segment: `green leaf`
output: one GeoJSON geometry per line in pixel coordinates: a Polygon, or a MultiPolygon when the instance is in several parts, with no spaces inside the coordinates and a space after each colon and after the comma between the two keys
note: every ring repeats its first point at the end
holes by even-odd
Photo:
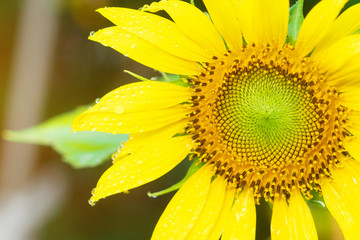
{"type": "Polygon", "coordinates": [[[168,188],[154,193],[149,192],[146,194],[150,197],[155,198],[157,197],[168,193],[179,189],[187,180],[188,179],[205,164],[201,163],[198,163],[198,158],[194,159],[192,164],[188,170],[187,174],[186,175],[182,180],[168,188]]]}
{"type": "Polygon", "coordinates": [[[119,134],[115,135],[106,133],[88,132],[81,132],[71,133],[71,124],[74,118],[86,110],[88,107],[79,107],[73,111],[54,117],[36,126],[17,131],[4,131],[3,136],[6,140],[16,142],[26,143],[50,146],[63,156],[63,160],[71,165],[75,168],[94,167],[109,159],[112,153],[116,152],[120,144],[128,139],[128,134],[119,134]]]}
{"type": "Polygon", "coordinates": [[[290,15],[288,29],[288,37],[287,41],[291,43],[291,44],[295,44],[295,43],[297,39],[300,28],[304,20],[303,9],[304,0],[298,0],[290,9],[290,15]]]}

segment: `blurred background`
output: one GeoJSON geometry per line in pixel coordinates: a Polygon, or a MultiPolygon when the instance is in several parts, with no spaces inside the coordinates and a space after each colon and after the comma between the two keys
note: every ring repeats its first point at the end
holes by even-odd
{"type": "MultiPolygon", "coordinates": [[[[137,80],[122,71],[126,69],[149,78],[160,75],[153,70],[140,65],[109,48],[104,47],[87,39],[90,32],[112,24],[95,12],[97,8],[108,6],[119,6],[137,9],[152,1],[137,0],[14,0],[0,2],[0,129],[18,130],[38,124],[49,118],[74,109],[79,105],[89,104],[116,87],[137,80]]],[[[154,199],[147,197],[146,192],[162,190],[179,181],[185,175],[188,163],[184,162],[173,171],[157,181],[131,191],[131,194],[119,194],[101,201],[94,207],[90,207],[87,202],[90,196],[90,192],[103,172],[111,165],[109,161],[97,168],[74,169],[69,165],[61,161],[61,156],[50,148],[24,144],[12,143],[0,139],[0,238],[6,240],[30,240],[85,239],[89,240],[102,239],[106,240],[117,239],[135,240],[149,239],[157,221],[173,194],[169,194],[154,199]]],[[[332,221],[326,209],[314,206],[310,206],[314,211],[314,216],[321,239],[342,239],[337,227],[332,221]]],[[[258,208],[257,240],[267,239],[269,235],[270,210],[267,206],[258,208]]],[[[308,0],[305,7],[305,13],[318,1],[308,0]]],[[[199,0],[194,2],[204,9],[199,0]]]]}

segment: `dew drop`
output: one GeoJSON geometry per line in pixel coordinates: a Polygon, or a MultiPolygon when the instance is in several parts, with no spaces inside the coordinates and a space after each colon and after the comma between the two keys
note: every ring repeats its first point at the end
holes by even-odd
{"type": "Polygon", "coordinates": [[[115,110],[114,108],[114,112],[118,114],[120,114],[124,112],[125,108],[125,106],[123,105],[117,105],[115,110]]]}
{"type": "Polygon", "coordinates": [[[135,49],[136,45],[135,43],[131,44],[130,47],[131,49],[135,49]]]}
{"type": "Polygon", "coordinates": [[[95,31],[91,31],[90,34],[91,37],[95,35],[95,31]]]}
{"type": "Polygon", "coordinates": [[[95,103],[99,103],[100,102],[100,98],[97,98],[95,101],[95,103]]]}
{"type": "Polygon", "coordinates": [[[94,205],[95,207],[96,201],[94,201],[91,199],[88,200],[89,205],[93,207],[94,205]]]}

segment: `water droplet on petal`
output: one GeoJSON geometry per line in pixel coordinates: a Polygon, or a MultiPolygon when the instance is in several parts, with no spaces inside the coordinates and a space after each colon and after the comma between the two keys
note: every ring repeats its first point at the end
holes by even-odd
{"type": "Polygon", "coordinates": [[[99,103],[100,102],[100,98],[97,98],[95,101],[95,103],[99,103]]]}
{"type": "Polygon", "coordinates": [[[136,45],[135,43],[131,44],[130,47],[131,49],[135,49],[136,45]]]}
{"type": "Polygon", "coordinates": [[[88,202],[90,206],[95,206],[96,202],[97,201],[94,201],[91,199],[90,198],[88,202]]]}
{"type": "Polygon", "coordinates": [[[95,35],[95,31],[91,31],[90,34],[91,37],[95,35]]]}
{"type": "Polygon", "coordinates": [[[115,109],[114,110],[115,113],[120,114],[124,112],[125,108],[125,106],[123,105],[117,105],[115,109]]]}

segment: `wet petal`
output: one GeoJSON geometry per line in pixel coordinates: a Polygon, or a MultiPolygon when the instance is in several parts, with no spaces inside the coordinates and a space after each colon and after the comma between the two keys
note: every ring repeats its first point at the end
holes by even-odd
{"type": "Polygon", "coordinates": [[[285,199],[275,199],[273,210],[273,214],[271,222],[271,238],[274,240],[286,240],[291,239],[296,240],[309,239],[314,240],[318,239],[316,230],[314,222],[310,211],[302,196],[298,190],[294,190],[291,195],[289,206],[285,199]]]}
{"type": "Polygon", "coordinates": [[[322,185],[322,189],[325,203],[328,209],[338,223],[343,233],[346,240],[360,239],[360,209],[359,205],[360,199],[359,176],[360,170],[359,163],[350,160],[343,169],[336,171],[331,182],[326,182],[322,185]]]}
{"type": "Polygon", "coordinates": [[[236,200],[228,217],[223,234],[221,239],[224,240],[238,239],[239,240],[250,240],[255,239],[256,220],[256,214],[255,203],[253,195],[251,189],[245,189],[239,195],[236,200]]]}
{"type": "MultiPolygon", "coordinates": [[[[351,35],[347,37],[340,39],[325,50],[320,52],[314,53],[312,56],[316,62],[318,62],[330,75],[336,71],[338,75],[339,70],[341,72],[346,62],[353,57],[360,54],[360,34],[355,35],[351,35]]],[[[360,62],[359,65],[360,68],[360,62]]]]}
{"type": "Polygon", "coordinates": [[[308,14],[305,19],[300,29],[299,33],[295,47],[299,51],[302,56],[305,56],[311,52],[318,44],[321,40],[329,31],[331,27],[333,22],[336,18],[348,0],[323,0],[315,6],[308,14]]]}
{"type": "Polygon", "coordinates": [[[213,175],[209,168],[205,165],[187,180],[185,183],[175,195],[166,208],[156,226],[153,234],[151,240],[155,240],[174,239],[178,240],[185,239],[186,236],[193,227],[200,215],[203,208],[204,208],[209,192],[211,180],[213,175]]]}
{"type": "Polygon", "coordinates": [[[164,72],[185,75],[197,75],[201,70],[200,66],[196,61],[187,60],[171,54],[165,51],[146,40],[126,30],[119,26],[115,26],[99,30],[88,38],[91,40],[96,41],[106,46],[109,46],[114,49],[138,62],[147,66],[164,72]]]}
{"type": "Polygon", "coordinates": [[[294,190],[291,195],[289,207],[289,211],[291,222],[289,227],[290,231],[290,239],[298,239],[300,240],[305,239],[309,239],[314,240],[318,239],[316,230],[312,215],[305,201],[302,196],[298,190],[294,190]]]}
{"type": "Polygon", "coordinates": [[[211,184],[209,193],[208,197],[199,217],[194,226],[189,233],[185,239],[195,239],[204,240],[208,239],[212,229],[215,225],[217,221],[223,206],[227,184],[223,177],[217,177],[211,184]]]}
{"type": "Polygon", "coordinates": [[[352,34],[356,31],[360,29],[360,4],[357,4],[352,6],[347,9],[335,20],[328,33],[320,42],[314,52],[319,52],[326,49],[329,46],[334,43],[338,40],[342,38],[352,34]]]}
{"type": "Polygon", "coordinates": [[[289,13],[289,1],[283,0],[270,1],[250,0],[241,1],[233,0],[234,9],[236,10],[237,14],[245,41],[249,44],[253,43],[258,44],[264,44],[269,43],[275,45],[281,45],[285,42],[287,34],[287,29],[289,13]]]}
{"type": "Polygon", "coordinates": [[[121,146],[120,146],[118,151],[112,156],[113,160],[113,164],[119,161],[124,157],[137,151],[142,151],[143,148],[156,142],[165,142],[169,140],[174,136],[179,133],[183,133],[185,128],[187,125],[187,120],[183,120],[167,125],[159,129],[142,133],[130,134],[128,141],[121,146]]]}
{"type": "Polygon", "coordinates": [[[157,129],[178,121],[185,118],[190,111],[187,107],[181,105],[171,106],[187,100],[190,95],[187,89],[182,87],[167,83],[151,82],[138,83],[126,85],[111,92],[99,101],[100,102],[90,109],[76,118],[73,122],[72,127],[73,131],[90,131],[107,132],[115,134],[120,133],[140,133],[157,129]]]}
{"type": "Polygon", "coordinates": [[[189,101],[193,93],[190,89],[177,85],[169,83],[153,81],[146,81],[144,82],[138,82],[125,85],[118,88],[110,92],[100,99],[98,103],[89,110],[89,112],[94,112],[98,111],[102,108],[106,108],[107,111],[120,112],[124,113],[145,111],[159,109],[163,109],[180,104],[181,103],[189,101]]]}
{"type": "Polygon", "coordinates": [[[165,18],[146,12],[124,8],[103,8],[98,10],[102,15],[123,29],[151,43],[165,51],[178,57],[193,61],[209,61],[213,55],[213,54],[203,47],[203,46],[196,43],[186,36],[178,26],[173,22],[165,18]]]}
{"type": "Polygon", "coordinates": [[[156,179],[167,173],[183,160],[187,155],[189,153],[192,146],[192,142],[191,137],[187,136],[175,137],[163,142],[157,142],[144,146],[141,151],[137,151],[123,158],[112,166],[103,174],[99,180],[91,198],[92,201],[95,202],[102,198],[140,186],[156,179]]]}
{"type": "Polygon", "coordinates": [[[221,210],[217,220],[209,235],[208,239],[219,239],[225,228],[228,217],[233,205],[235,196],[235,189],[231,188],[227,188],[226,191],[225,196],[224,203],[221,210]]]}
{"type": "Polygon", "coordinates": [[[289,208],[285,199],[279,198],[275,198],[273,206],[273,210],[271,222],[271,239],[274,240],[287,240],[291,239],[290,236],[290,230],[289,230],[291,222],[289,208]]]}
{"type": "Polygon", "coordinates": [[[232,0],[227,0],[221,1],[220,5],[218,0],[204,0],[204,3],[207,9],[214,24],[223,37],[226,43],[230,50],[235,51],[240,51],[243,45],[241,30],[241,27],[238,16],[235,11],[235,9],[232,0]]]}
{"type": "Polygon", "coordinates": [[[202,12],[197,8],[188,3],[181,1],[161,1],[159,2],[154,2],[149,6],[144,8],[145,11],[158,12],[156,11],[165,10],[169,14],[179,28],[190,38],[205,48],[209,50],[213,55],[220,56],[226,51],[224,42],[214,26],[208,17],[202,12]]]}

